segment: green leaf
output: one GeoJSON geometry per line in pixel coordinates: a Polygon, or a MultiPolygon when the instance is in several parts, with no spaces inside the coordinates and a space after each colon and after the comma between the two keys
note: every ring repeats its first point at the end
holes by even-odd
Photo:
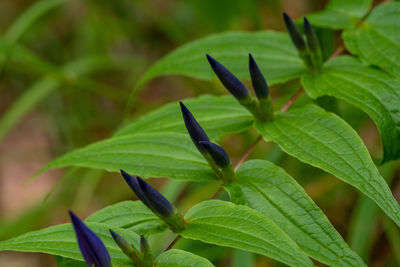
{"type": "Polygon", "coordinates": [[[202,155],[197,151],[188,134],[170,133],[145,133],[147,134],[128,135],[112,138],[92,144],[86,147],[71,152],[56,159],[43,168],[39,173],[48,169],[71,166],[79,166],[118,172],[122,169],[132,174],[142,176],[143,178],[154,177],[168,177],[173,179],[190,180],[198,181],[203,180],[212,180],[217,178],[202,155]]]}
{"type": "Polygon", "coordinates": [[[393,3],[395,2],[382,4],[375,8],[361,26],[355,29],[348,30],[343,33],[345,44],[349,51],[354,54],[359,56],[362,60],[370,64],[379,66],[391,73],[400,76],[400,59],[399,55],[400,51],[400,3],[393,3]]]}
{"type": "Polygon", "coordinates": [[[83,261],[79,261],[68,258],[61,257],[59,256],[55,256],[55,259],[58,267],[87,267],[87,264],[83,261]]]}
{"type": "Polygon", "coordinates": [[[157,265],[157,267],[212,267],[214,266],[211,262],[204,258],[194,254],[181,250],[176,249],[172,249],[165,252],[161,254],[156,258],[155,262],[157,265]]]}
{"type": "MultiPolygon", "coordinates": [[[[245,204],[250,207],[258,211],[270,219],[298,244],[298,246],[310,256],[322,263],[332,266],[365,266],[365,264],[348,246],[343,239],[331,224],[328,219],[298,183],[281,168],[265,160],[252,160],[244,163],[237,171],[237,179],[226,188],[230,191],[231,187],[239,187],[243,194],[246,200],[245,204]]],[[[233,199],[232,201],[242,201],[233,199]]]]}
{"type": "Polygon", "coordinates": [[[379,173],[362,141],[354,130],[340,118],[332,113],[327,112],[320,108],[314,105],[308,105],[283,113],[277,113],[276,118],[273,122],[265,123],[256,123],[256,127],[266,140],[278,143],[282,150],[304,162],[322,169],[334,175],[338,178],[352,185],[376,202],[389,217],[391,217],[400,227],[400,209],[399,205],[393,196],[387,184],[379,173]]]}
{"type": "Polygon", "coordinates": [[[312,24],[318,26],[325,28],[338,29],[344,29],[351,28],[367,13],[371,6],[373,0],[331,0],[327,5],[323,11],[321,11],[307,15],[307,17],[312,24]]]}
{"type": "MultiPolygon", "coordinates": [[[[76,260],[83,261],[78,245],[72,225],[69,223],[50,227],[37,231],[30,232],[8,240],[0,242],[0,251],[11,250],[11,251],[32,252],[38,252],[50,254],[72,259],[76,260]]],[[[109,233],[110,226],[104,224],[94,223],[87,223],[87,226],[100,237],[109,252],[112,259],[112,263],[118,266],[122,265],[127,266],[133,266],[129,258],[122,252],[109,233]]],[[[139,241],[140,237],[136,234],[130,231],[112,226],[112,229],[122,236],[137,248],[139,248],[139,241]]]]}
{"type": "Polygon", "coordinates": [[[287,34],[271,31],[263,31],[254,33],[238,32],[229,32],[212,35],[189,43],[177,49],[158,61],[151,67],[147,71],[141,78],[136,86],[138,88],[148,81],[158,76],[176,74],[207,80],[215,78],[215,75],[208,63],[205,56],[208,53],[223,64],[239,78],[249,78],[248,63],[248,54],[252,53],[263,73],[265,74],[269,84],[281,83],[298,77],[306,71],[306,70],[287,34]]]}
{"type": "Polygon", "coordinates": [[[310,260],[289,236],[284,233],[276,224],[258,212],[243,205],[236,205],[230,202],[215,200],[209,200],[198,204],[191,208],[184,218],[188,220],[188,227],[180,233],[183,237],[202,241],[207,243],[236,248],[264,255],[292,266],[313,266],[310,260]]]}
{"type": "Polygon", "coordinates": [[[342,56],[329,61],[326,65],[322,74],[316,75],[304,75],[302,78],[302,84],[311,97],[316,98],[325,95],[333,96],[346,101],[356,106],[368,114],[374,121],[377,125],[382,137],[384,152],[383,162],[400,158],[400,80],[394,78],[379,70],[362,65],[357,59],[347,56],[342,56]]]}
{"type": "MultiPolygon", "coordinates": [[[[224,134],[244,131],[252,125],[254,119],[252,115],[231,96],[212,96],[206,95],[197,98],[189,99],[183,101],[193,114],[196,119],[204,129],[210,138],[216,138],[224,134]]],[[[174,102],[164,106],[141,117],[137,120],[118,131],[115,135],[118,136],[137,133],[172,132],[187,133],[182,117],[181,111],[178,103],[174,102]]]]}
{"type": "Polygon", "coordinates": [[[159,232],[165,231],[167,227],[156,215],[140,201],[124,201],[107,207],[96,212],[87,218],[84,222],[95,222],[104,224],[115,227],[126,229],[134,232],[140,235],[147,235],[159,232]]]}

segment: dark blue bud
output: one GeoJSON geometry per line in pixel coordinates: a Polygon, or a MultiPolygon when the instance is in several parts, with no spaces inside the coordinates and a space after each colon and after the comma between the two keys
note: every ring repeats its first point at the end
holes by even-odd
{"type": "Polygon", "coordinates": [[[123,177],[130,187],[134,192],[139,199],[150,209],[154,212],[159,214],[162,216],[167,217],[172,215],[175,213],[175,209],[169,201],[156,190],[139,177],[135,178],[124,171],[120,170],[123,177]]]}
{"type": "Polygon", "coordinates": [[[320,48],[320,45],[317,37],[310,23],[307,19],[308,18],[304,17],[304,29],[307,40],[308,45],[311,52],[316,53],[314,52],[319,52],[320,48]]]}
{"type": "Polygon", "coordinates": [[[239,79],[238,79],[228,70],[221,64],[217,61],[207,54],[206,56],[213,70],[218,77],[219,79],[228,91],[236,98],[240,101],[248,98],[250,95],[249,91],[247,89],[239,79]]]}
{"type": "Polygon", "coordinates": [[[106,248],[100,238],[85,225],[71,210],[69,213],[76,236],[81,253],[85,261],[88,266],[103,267],[111,267],[111,259],[109,254],[106,248]]]}
{"type": "Polygon", "coordinates": [[[269,94],[269,89],[264,77],[258,67],[256,63],[251,54],[249,54],[249,67],[253,88],[254,90],[258,99],[263,99],[268,98],[269,94]]]}
{"type": "Polygon", "coordinates": [[[180,102],[180,106],[186,128],[193,142],[201,153],[205,153],[204,147],[199,144],[200,141],[209,141],[208,137],[202,128],[198,123],[191,113],[187,108],[182,102],[180,102]]]}
{"type": "Polygon", "coordinates": [[[128,185],[136,195],[143,203],[144,204],[151,209],[150,207],[150,203],[148,202],[147,198],[141,190],[140,186],[139,185],[138,180],[134,177],[130,175],[121,169],[120,171],[125,180],[128,185]]]}
{"type": "Polygon", "coordinates": [[[301,33],[298,30],[291,18],[285,13],[283,13],[283,16],[286,27],[291,39],[293,43],[299,51],[303,52],[306,51],[306,44],[301,33]]]}
{"type": "Polygon", "coordinates": [[[200,143],[206,150],[210,155],[213,160],[218,166],[222,168],[226,168],[230,163],[230,159],[226,152],[225,153],[224,149],[219,146],[218,145],[208,141],[201,141],[200,143]]]}
{"type": "Polygon", "coordinates": [[[139,177],[137,177],[141,190],[146,197],[152,208],[155,211],[161,215],[167,217],[172,215],[175,213],[175,209],[171,203],[160,193],[152,187],[139,177]]]}

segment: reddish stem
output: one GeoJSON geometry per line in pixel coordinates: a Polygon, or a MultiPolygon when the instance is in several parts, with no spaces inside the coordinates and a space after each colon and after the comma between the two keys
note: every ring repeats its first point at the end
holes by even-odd
{"type": "Polygon", "coordinates": [[[165,250],[166,251],[170,250],[179,240],[181,237],[179,234],[177,237],[176,235],[176,237],[169,245],[165,250]]]}
{"type": "Polygon", "coordinates": [[[298,90],[289,100],[281,109],[280,111],[283,112],[287,111],[290,107],[300,96],[304,91],[304,88],[302,88],[298,90]]]}

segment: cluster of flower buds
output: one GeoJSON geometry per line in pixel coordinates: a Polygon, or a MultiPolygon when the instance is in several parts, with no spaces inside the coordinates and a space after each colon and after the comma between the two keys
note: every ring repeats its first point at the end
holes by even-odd
{"type": "Polygon", "coordinates": [[[252,83],[257,99],[254,98],[244,84],[227,69],[224,66],[209,55],[206,56],[210,65],[217,76],[226,89],[237,99],[239,103],[248,109],[254,116],[257,120],[264,121],[269,121],[273,119],[273,111],[272,104],[269,93],[269,89],[265,79],[251,54],[249,54],[249,69],[252,83]]]}
{"type": "Polygon", "coordinates": [[[225,184],[234,179],[235,175],[230,158],[224,150],[224,149],[216,144],[211,142],[205,132],[185,105],[181,101],[180,104],[182,114],[186,128],[193,142],[199,151],[205,158],[208,162],[211,167],[214,171],[221,182],[225,184]]]}
{"type": "Polygon", "coordinates": [[[71,210],[69,213],[71,220],[76,236],[81,253],[85,261],[88,266],[103,267],[111,267],[111,259],[109,254],[105,246],[99,237],[86,226],[71,210]]]}
{"type": "MultiPolygon", "coordinates": [[[[91,230],[71,211],[69,211],[70,218],[73,226],[81,253],[86,263],[90,267],[111,267],[111,258],[104,244],[98,236],[91,230]]],[[[140,251],[139,251],[125,239],[109,228],[111,236],[120,248],[132,261],[137,267],[152,267],[154,261],[147,241],[144,236],[141,236],[140,241],[140,251]]]]}
{"type": "Polygon", "coordinates": [[[317,72],[321,70],[323,61],[321,49],[320,44],[316,35],[309,21],[304,17],[303,25],[307,43],[304,39],[302,35],[299,31],[290,17],[285,13],[283,14],[284,21],[290,37],[293,43],[298,51],[299,55],[303,60],[307,67],[311,70],[317,72]]]}
{"type": "Polygon", "coordinates": [[[131,244],[125,239],[112,230],[110,228],[110,232],[113,238],[116,243],[120,248],[131,260],[137,267],[152,267],[154,262],[153,257],[150,250],[149,245],[147,241],[144,236],[141,236],[140,241],[140,251],[139,251],[131,244]]]}
{"type": "Polygon", "coordinates": [[[180,232],[186,228],[186,223],[183,217],[171,203],[160,193],[139,177],[134,177],[125,172],[126,171],[121,170],[122,175],[129,186],[140,200],[162,220],[167,224],[172,231],[177,233],[180,232]]]}

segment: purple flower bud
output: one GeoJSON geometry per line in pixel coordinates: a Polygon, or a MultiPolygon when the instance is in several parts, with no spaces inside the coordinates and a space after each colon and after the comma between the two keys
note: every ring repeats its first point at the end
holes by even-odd
{"type": "Polygon", "coordinates": [[[171,203],[161,194],[156,190],[139,177],[135,178],[122,170],[120,170],[122,175],[130,187],[134,192],[139,199],[150,209],[154,212],[162,216],[167,217],[171,216],[175,213],[175,209],[171,203]]]}
{"type": "Polygon", "coordinates": [[[69,213],[76,236],[81,253],[85,261],[88,266],[103,267],[111,267],[111,259],[109,254],[106,248],[100,238],[85,225],[71,210],[69,213]]]}
{"type": "Polygon", "coordinates": [[[230,163],[230,159],[226,152],[225,153],[224,149],[219,146],[218,145],[208,141],[200,141],[200,143],[206,150],[210,155],[214,162],[221,168],[226,168],[230,163]]]}
{"type": "Polygon", "coordinates": [[[317,37],[310,23],[307,19],[308,18],[304,17],[304,29],[307,40],[308,46],[311,52],[316,53],[318,53],[320,50],[320,45],[317,37]]]}
{"type": "Polygon", "coordinates": [[[249,68],[253,87],[255,92],[258,99],[264,99],[268,98],[269,94],[269,89],[264,77],[258,67],[251,54],[249,54],[249,68]]]}
{"type": "Polygon", "coordinates": [[[239,79],[238,79],[228,70],[221,64],[217,61],[207,54],[206,56],[212,68],[219,79],[225,87],[234,97],[240,101],[248,98],[250,95],[249,91],[247,89],[239,79]]]}
{"type": "Polygon", "coordinates": [[[204,147],[199,144],[200,141],[209,141],[208,137],[202,128],[198,123],[194,117],[184,104],[180,101],[180,106],[186,128],[193,142],[201,153],[205,153],[206,152],[204,148],[204,147]]]}
{"type": "Polygon", "coordinates": [[[298,30],[291,18],[285,13],[283,13],[283,16],[286,27],[290,37],[293,43],[299,51],[303,52],[306,51],[306,44],[301,33],[298,30]]]}
{"type": "Polygon", "coordinates": [[[139,185],[138,180],[134,177],[130,175],[121,169],[120,171],[122,175],[129,187],[133,190],[136,195],[143,203],[144,204],[151,209],[152,209],[149,202],[148,202],[147,198],[141,190],[140,186],[139,185]]]}

